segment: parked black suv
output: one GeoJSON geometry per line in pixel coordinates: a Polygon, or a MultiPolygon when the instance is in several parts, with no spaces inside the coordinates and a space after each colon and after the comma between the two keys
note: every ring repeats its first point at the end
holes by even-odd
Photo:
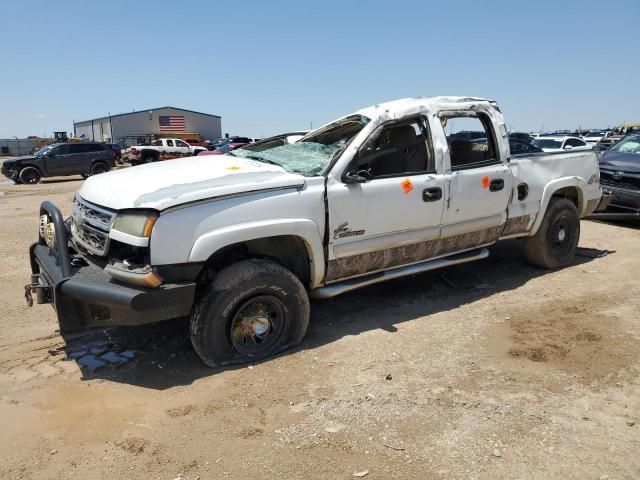
{"type": "Polygon", "coordinates": [[[81,143],[62,143],[47,145],[36,152],[32,155],[13,158],[4,161],[0,172],[17,183],[36,184],[44,177],[81,175],[85,178],[92,175],[106,172],[114,167],[116,154],[113,150],[104,144],[89,142],[81,143]]]}

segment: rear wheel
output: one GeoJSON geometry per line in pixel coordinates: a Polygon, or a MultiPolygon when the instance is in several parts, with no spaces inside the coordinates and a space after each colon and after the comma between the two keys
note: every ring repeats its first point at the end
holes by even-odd
{"type": "Polygon", "coordinates": [[[37,168],[33,167],[24,167],[19,173],[19,177],[20,183],[27,184],[36,184],[40,182],[41,178],[41,173],[37,168]]]}
{"type": "Polygon", "coordinates": [[[198,302],[191,318],[191,341],[196,352],[205,364],[211,367],[265,358],[300,343],[307,330],[309,319],[309,300],[304,286],[292,272],[272,261],[252,259],[239,262],[219,272],[208,290],[198,302]]]}
{"type": "Polygon", "coordinates": [[[91,176],[103,173],[105,173],[109,171],[109,167],[106,163],[102,162],[95,162],[92,166],[90,173],[91,176]]]}
{"type": "Polygon", "coordinates": [[[570,200],[563,198],[552,198],[549,204],[542,222],[536,234],[525,240],[525,254],[529,262],[539,267],[550,269],[560,268],[569,265],[574,259],[580,235],[580,220],[576,206],[570,200]]]}
{"type": "Polygon", "coordinates": [[[143,163],[149,163],[154,162],[159,160],[159,155],[157,152],[145,151],[141,154],[141,159],[143,163]]]}

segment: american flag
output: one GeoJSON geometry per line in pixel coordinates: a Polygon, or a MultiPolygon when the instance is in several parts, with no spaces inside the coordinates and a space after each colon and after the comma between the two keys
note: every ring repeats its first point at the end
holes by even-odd
{"type": "Polygon", "coordinates": [[[171,115],[169,116],[159,116],[159,128],[160,132],[184,132],[185,128],[185,120],[184,116],[179,116],[171,115]]]}

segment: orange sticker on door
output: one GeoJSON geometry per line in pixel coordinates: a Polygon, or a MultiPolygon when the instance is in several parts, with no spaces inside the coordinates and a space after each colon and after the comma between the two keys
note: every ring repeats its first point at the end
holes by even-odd
{"type": "Polygon", "coordinates": [[[414,189],[414,185],[413,184],[409,178],[405,178],[401,183],[401,185],[405,194],[409,193],[414,189]]]}
{"type": "Polygon", "coordinates": [[[482,188],[486,189],[490,187],[491,182],[489,176],[486,176],[486,175],[482,177],[482,188]]]}

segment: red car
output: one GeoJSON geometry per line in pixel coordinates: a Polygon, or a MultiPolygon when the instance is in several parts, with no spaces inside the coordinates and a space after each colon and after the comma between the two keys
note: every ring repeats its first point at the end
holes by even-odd
{"type": "Polygon", "coordinates": [[[211,155],[220,155],[224,154],[241,147],[247,145],[247,143],[231,143],[220,147],[212,151],[203,151],[198,154],[198,156],[211,155]]]}

